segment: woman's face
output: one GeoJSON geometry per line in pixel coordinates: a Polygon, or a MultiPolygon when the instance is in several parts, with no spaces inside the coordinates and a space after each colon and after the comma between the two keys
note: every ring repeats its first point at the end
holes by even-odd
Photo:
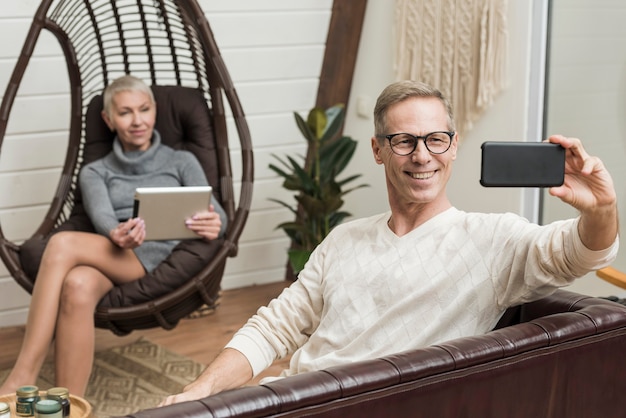
{"type": "Polygon", "coordinates": [[[156,104],[152,102],[150,96],[143,92],[139,91],[125,90],[117,93],[112,97],[111,106],[109,113],[103,112],[102,116],[109,127],[116,132],[124,151],[145,151],[150,147],[152,138],[156,115],[156,104]]]}

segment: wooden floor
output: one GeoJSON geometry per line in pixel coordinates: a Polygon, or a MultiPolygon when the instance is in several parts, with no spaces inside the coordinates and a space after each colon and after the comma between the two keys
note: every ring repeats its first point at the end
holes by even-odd
{"type": "MultiPolygon", "coordinates": [[[[141,338],[145,338],[171,351],[193,359],[198,362],[206,365],[216,356],[233,335],[259,307],[265,305],[280,293],[284,287],[290,285],[286,280],[275,283],[223,291],[220,304],[214,313],[198,318],[181,320],[178,326],[172,330],[156,329],[136,331],[124,337],[117,336],[107,330],[97,330],[96,337],[96,351],[126,344],[141,338]]],[[[12,367],[20,347],[24,332],[24,326],[0,328],[0,368],[12,367]]],[[[288,358],[277,362],[254,381],[267,375],[277,375],[288,363],[288,358]]]]}

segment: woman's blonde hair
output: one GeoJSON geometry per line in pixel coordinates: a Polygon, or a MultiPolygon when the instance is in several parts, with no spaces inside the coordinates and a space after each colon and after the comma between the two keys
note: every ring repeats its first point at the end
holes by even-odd
{"type": "Polygon", "coordinates": [[[149,86],[140,79],[130,75],[124,75],[126,76],[119,77],[106,87],[103,94],[103,110],[108,117],[111,118],[111,109],[113,97],[118,93],[122,91],[135,91],[145,93],[150,99],[151,103],[155,104],[155,101],[153,93],[149,86]]]}

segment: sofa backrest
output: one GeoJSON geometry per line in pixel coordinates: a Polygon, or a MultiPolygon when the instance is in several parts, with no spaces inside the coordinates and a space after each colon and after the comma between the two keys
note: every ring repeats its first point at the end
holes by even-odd
{"type": "Polygon", "coordinates": [[[626,307],[602,299],[588,297],[561,290],[548,298],[522,306],[515,316],[526,322],[512,324],[483,335],[463,338],[378,359],[354,363],[282,379],[263,385],[227,391],[201,400],[138,413],[134,417],[184,416],[189,417],[262,417],[269,416],[380,417],[401,416],[424,417],[551,417],[624,416],[618,405],[623,403],[623,394],[626,390],[626,373],[623,369],[623,354],[626,349],[626,307]]]}

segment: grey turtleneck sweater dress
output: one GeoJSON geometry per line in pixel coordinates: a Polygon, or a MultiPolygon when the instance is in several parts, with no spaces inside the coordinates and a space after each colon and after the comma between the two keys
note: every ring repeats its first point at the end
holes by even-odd
{"type": "MultiPolygon", "coordinates": [[[[141,187],[204,186],[208,184],[204,173],[198,161],[191,152],[173,149],[162,144],[159,133],[155,130],[150,148],[145,151],[124,152],[119,139],[115,139],[112,151],[104,157],[84,166],[79,175],[79,181],[85,209],[97,232],[109,238],[109,232],[121,222],[132,217],[135,188],[141,187]]],[[[151,271],[166,258],[179,241],[146,241],[134,250],[147,272],[151,271]]],[[[224,233],[228,223],[225,212],[219,203],[214,198],[212,202],[222,221],[220,236],[224,233]]]]}

